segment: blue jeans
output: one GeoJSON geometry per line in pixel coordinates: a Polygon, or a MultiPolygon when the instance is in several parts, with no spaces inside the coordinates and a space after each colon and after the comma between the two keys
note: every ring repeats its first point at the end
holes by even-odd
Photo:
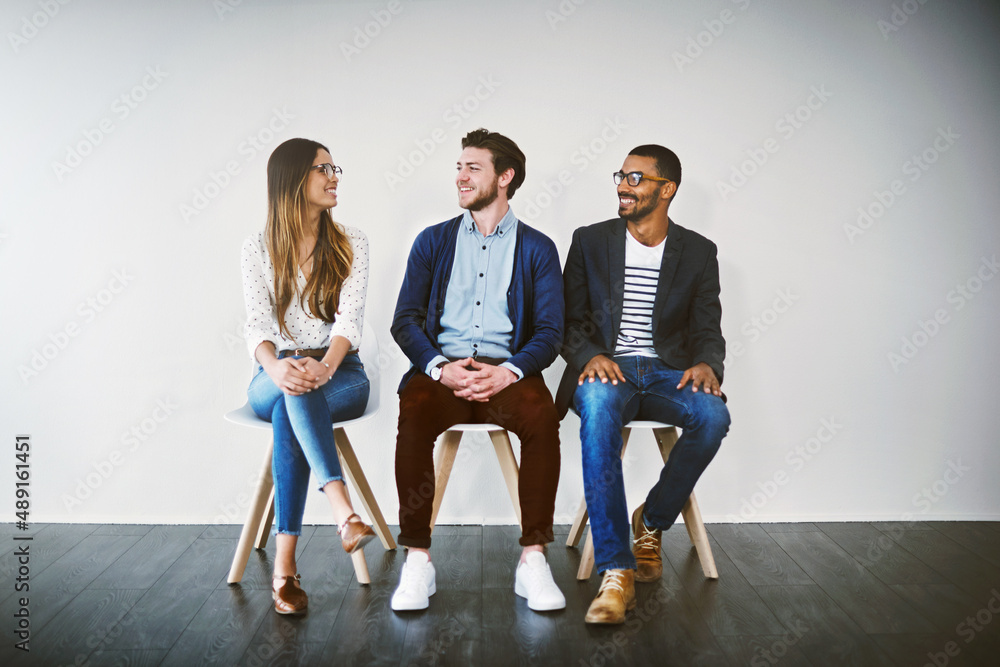
{"type": "Polygon", "coordinates": [[[362,415],[367,405],[370,387],[363,365],[357,355],[347,355],[330,380],[318,389],[299,396],[286,395],[260,367],[249,385],[247,398],[258,417],[272,423],[274,442],[272,464],[275,494],[276,533],[300,535],[311,469],[321,489],[330,482],[343,479],[331,423],[352,419],[362,415]]]}
{"type": "Polygon", "coordinates": [[[634,419],[661,421],[684,429],[647,498],[643,515],[646,526],[666,530],[672,526],[699,478],[717,452],[730,424],[729,412],[721,398],[700,391],[692,393],[690,382],[681,390],[675,389],[684,372],[670,368],[657,358],[637,356],[619,356],[614,358],[627,381],[616,384],[585,381],[574,393],[574,408],[581,420],[582,463],[585,493],[595,549],[595,563],[600,573],[608,569],[633,569],[637,566],[630,544],[630,517],[627,511],[621,459],[623,425],[634,419]]]}

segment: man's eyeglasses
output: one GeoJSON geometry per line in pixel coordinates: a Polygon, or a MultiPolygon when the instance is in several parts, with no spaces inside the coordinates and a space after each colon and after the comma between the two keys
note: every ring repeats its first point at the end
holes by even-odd
{"type": "Polygon", "coordinates": [[[342,168],[328,163],[324,163],[322,164],[313,166],[311,169],[322,170],[328,179],[332,180],[335,174],[339,177],[342,173],[342,168]]]}
{"type": "Polygon", "coordinates": [[[613,173],[614,182],[617,186],[625,179],[629,185],[633,187],[638,186],[643,179],[661,182],[669,182],[671,179],[650,176],[637,171],[626,173],[620,171],[613,173]]]}

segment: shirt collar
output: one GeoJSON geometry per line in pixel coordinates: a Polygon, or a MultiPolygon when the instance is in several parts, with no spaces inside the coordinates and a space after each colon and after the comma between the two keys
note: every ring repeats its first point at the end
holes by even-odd
{"type": "MultiPolygon", "coordinates": [[[[507,236],[513,229],[518,220],[509,206],[508,210],[494,231],[501,238],[507,236]]],[[[462,228],[469,233],[478,232],[470,210],[465,210],[461,224],[462,228]]]]}

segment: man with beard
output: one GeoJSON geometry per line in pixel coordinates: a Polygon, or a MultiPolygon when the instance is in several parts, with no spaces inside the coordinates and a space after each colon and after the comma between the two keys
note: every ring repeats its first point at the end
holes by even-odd
{"type": "Polygon", "coordinates": [[[566,600],[555,584],[544,555],[544,545],[553,540],[553,513],[560,466],[558,419],[551,395],[540,374],[556,359],[562,342],[564,306],[559,258],[554,244],[548,237],[518,220],[507,203],[525,178],[525,156],[515,143],[503,135],[479,128],[463,138],[456,180],[462,215],[423,230],[413,242],[390,331],[413,365],[399,386],[400,406],[395,464],[400,510],[400,544],[410,549],[390,605],[396,611],[425,609],[436,589],[435,572],[429,554],[434,486],[433,449],[436,438],[456,423],[494,423],[516,433],[522,446],[518,490],[522,518],[521,555],[515,574],[515,592],[535,611],[563,609],[566,600]]]}
{"type": "Polygon", "coordinates": [[[623,623],[626,611],[636,606],[634,583],[656,581],[662,575],[661,532],[671,526],[726,435],[731,420],[720,389],[726,345],[722,335],[719,275],[716,244],[668,219],[668,209],[681,181],[681,165],[675,153],[659,145],[643,145],[632,150],[615,176],[620,217],[575,230],[565,267],[566,333],[562,353],[568,364],[555,399],[561,417],[571,405],[580,417],[584,484],[598,571],[604,574],[602,584],[585,617],[587,623],[623,623]],[[634,419],[662,421],[684,429],[656,483],[631,517],[633,541],[629,544],[629,524],[620,458],[623,425],[634,419]]]}

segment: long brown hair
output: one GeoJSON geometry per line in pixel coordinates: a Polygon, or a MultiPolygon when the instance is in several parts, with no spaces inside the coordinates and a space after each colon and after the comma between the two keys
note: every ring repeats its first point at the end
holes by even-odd
{"type": "Polygon", "coordinates": [[[268,213],[264,239],[274,270],[275,303],[280,331],[288,338],[292,336],[285,322],[285,314],[293,298],[298,298],[301,306],[312,316],[331,323],[335,320],[341,289],[350,272],[353,256],[350,241],[339,225],[334,222],[328,209],[321,213],[316,243],[312,254],[313,260],[312,270],[304,287],[300,292],[297,278],[300,261],[298,241],[303,235],[306,204],[305,185],[318,150],[328,150],[325,146],[312,140],[297,138],[284,141],[272,152],[267,165],[268,213]]]}

